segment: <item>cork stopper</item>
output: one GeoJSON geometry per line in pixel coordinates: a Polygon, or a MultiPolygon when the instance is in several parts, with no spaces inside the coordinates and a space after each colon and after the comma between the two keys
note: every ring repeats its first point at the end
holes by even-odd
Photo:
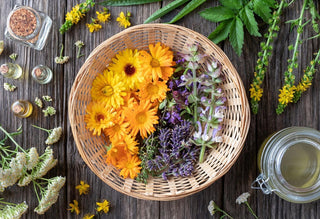
{"type": "Polygon", "coordinates": [[[0,67],[0,73],[3,74],[7,74],[9,71],[9,66],[6,64],[2,64],[0,67]]]}
{"type": "Polygon", "coordinates": [[[18,36],[24,37],[28,36],[34,32],[36,28],[37,24],[37,20],[35,15],[32,11],[28,9],[22,8],[23,9],[19,9],[12,14],[10,18],[9,25],[13,33],[18,36]]]}
{"type": "Polygon", "coordinates": [[[40,68],[36,68],[34,71],[35,75],[38,77],[40,77],[42,73],[42,69],[40,68]]]}
{"type": "Polygon", "coordinates": [[[17,114],[19,114],[23,112],[23,109],[21,105],[17,104],[16,104],[12,107],[12,111],[17,114]]]}

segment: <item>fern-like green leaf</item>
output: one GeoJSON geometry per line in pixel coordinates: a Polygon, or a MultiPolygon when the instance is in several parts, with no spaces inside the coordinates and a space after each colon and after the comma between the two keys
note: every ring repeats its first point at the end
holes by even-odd
{"type": "Polygon", "coordinates": [[[144,23],[149,23],[161,17],[170,12],[176,8],[180,6],[189,1],[190,0],[175,0],[164,7],[160,9],[153,13],[150,17],[146,19],[144,23]]]}
{"type": "Polygon", "coordinates": [[[234,19],[230,19],[225,21],[224,21],[219,24],[216,28],[216,29],[207,37],[216,44],[217,44],[222,41],[226,39],[228,36],[230,32],[232,26],[235,21],[234,19]]]}
{"type": "Polygon", "coordinates": [[[254,0],[253,4],[253,8],[254,12],[255,13],[259,16],[264,20],[264,22],[268,23],[270,18],[271,18],[271,10],[269,6],[265,1],[266,0],[254,0]]]}
{"type": "Polygon", "coordinates": [[[247,6],[246,6],[241,10],[240,15],[240,17],[243,22],[245,25],[248,31],[251,35],[260,37],[261,35],[258,30],[258,24],[255,19],[253,11],[247,6]]]}
{"type": "Polygon", "coordinates": [[[207,1],[205,0],[193,0],[187,4],[169,23],[171,24],[174,23],[182,18],[194,10],[198,7],[205,2],[207,1]]]}
{"type": "Polygon", "coordinates": [[[235,17],[235,14],[233,10],[223,6],[217,6],[219,7],[209,8],[208,8],[204,10],[199,13],[202,17],[212,22],[219,22],[230,19],[231,18],[235,17]]]}
{"type": "Polygon", "coordinates": [[[277,2],[274,0],[262,0],[265,4],[271,8],[276,8],[276,6],[277,2]]]}
{"type": "Polygon", "coordinates": [[[244,42],[244,35],[243,24],[240,18],[238,17],[236,17],[235,20],[236,21],[232,24],[230,32],[230,38],[229,36],[230,42],[233,48],[239,56],[241,55],[242,51],[243,44],[244,42]]]}
{"type": "Polygon", "coordinates": [[[163,0],[106,0],[98,4],[105,6],[126,6],[135,5],[151,3],[162,1],[163,0]]]}
{"type": "Polygon", "coordinates": [[[237,0],[219,0],[222,5],[230,9],[240,9],[242,7],[242,3],[241,2],[243,1],[237,0]]]}

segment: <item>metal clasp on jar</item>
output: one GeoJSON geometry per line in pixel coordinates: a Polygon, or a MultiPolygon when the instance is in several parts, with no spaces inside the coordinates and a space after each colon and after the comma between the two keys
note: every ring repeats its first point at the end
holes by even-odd
{"type": "Polygon", "coordinates": [[[261,173],[251,185],[251,188],[254,189],[259,189],[265,194],[270,194],[274,191],[276,190],[271,189],[271,188],[268,184],[269,178],[267,178],[265,179],[264,175],[261,173]]]}

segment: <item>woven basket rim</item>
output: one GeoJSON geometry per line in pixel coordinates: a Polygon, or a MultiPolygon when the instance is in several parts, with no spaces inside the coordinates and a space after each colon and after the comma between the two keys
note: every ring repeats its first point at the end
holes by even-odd
{"type": "Polygon", "coordinates": [[[242,81],[236,70],[228,58],[222,50],[214,43],[204,36],[188,28],[177,25],[167,24],[140,24],[142,25],[137,25],[124,30],[119,33],[114,35],[101,43],[92,51],[78,72],[72,87],[70,93],[68,104],[68,112],[70,124],[74,139],[79,153],[82,158],[92,171],[103,181],[108,185],[117,191],[130,196],[141,199],[150,200],[167,201],[179,199],[198,192],[206,188],[221,177],[226,174],[233,165],[239,156],[243,148],[246,137],[249,129],[250,123],[250,110],[248,101],[242,81]],[[244,128],[241,132],[243,137],[240,142],[238,146],[239,150],[233,157],[232,161],[228,162],[223,171],[218,174],[214,179],[201,185],[197,189],[184,193],[180,195],[169,196],[158,196],[138,195],[135,193],[127,192],[120,189],[115,185],[105,182],[101,175],[95,171],[93,166],[90,161],[90,157],[82,150],[81,146],[76,130],[75,116],[73,110],[72,112],[74,97],[72,94],[76,93],[82,80],[84,80],[83,76],[83,72],[87,70],[91,63],[90,62],[100,50],[100,46],[109,44],[115,40],[120,36],[141,28],[166,28],[168,27],[173,28],[181,30],[202,40],[209,45],[217,50],[223,59],[223,62],[228,64],[228,67],[233,74],[234,72],[234,79],[242,101],[243,101],[242,110],[241,110],[244,122],[244,128]]]}

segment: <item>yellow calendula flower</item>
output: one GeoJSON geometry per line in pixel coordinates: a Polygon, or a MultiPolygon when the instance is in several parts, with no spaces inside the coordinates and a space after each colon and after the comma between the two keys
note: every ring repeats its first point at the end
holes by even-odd
{"type": "Polygon", "coordinates": [[[83,219],[93,219],[95,215],[93,214],[88,214],[84,215],[83,219]]]}
{"type": "Polygon", "coordinates": [[[151,81],[143,83],[142,84],[139,94],[140,98],[143,100],[151,100],[151,102],[155,102],[157,100],[160,102],[166,98],[166,93],[169,89],[168,88],[165,81],[153,80],[155,81],[151,81]]]}
{"type": "Polygon", "coordinates": [[[110,204],[107,200],[104,200],[104,201],[100,203],[101,202],[96,202],[97,207],[98,205],[97,210],[98,212],[103,211],[104,213],[108,213],[109,212],[110,204]]]}
{"type": "Polygon", "coordinates": [[[251,88],[249,89],[250,93],[250,98],[254,99],[256,101],[260,101],[261,98],[263,93],[263,89],[258,86],[256,87],[252,84],[251,83],[251,88]]]}
{"type": "Polygon", "coordinates": [[[132,155],[128,154],[128,159],[123,159],[118,163],[117,167],[121,169],[120,174],[125,179],[129,177],[132,179],[136,178],[140,172],[141,168],[140,163],[141,165],[141,161],[137,155],[132,156],[132,155]]]}
{"type": "Polygon", "coordinates": [[[100,13],[101,12],[96,11],[98,21],[100,22],[104,22],[109,21],[109,20],[111,16],[111,14],[110,14],[108,9],[106,8],[103,9],[104,11],[100,13]]]}
{"type": "Polygon", "coordinates": [[[120,12],[120,13],[116,20],[117,20],[117,23],[118,21],[120,27],[122,27],[126,28],[130,26],[131,26],[130,19],[129,21],[131,14],[132,13],[128,12],[127,13],[125,16],[124,12],[120,12]]]}
{"type": "Polygon", "coordinates": [[[73,203],[69,203],[69,206],[72,207],[67,210],[69,210],[73,213],[74,211],[78,216],[80,212],[78,204],[78,201],[74,200],[73,199],[73,203]]]}
{"type": "Polygon", "coordinates": [[[83,182],[85,181],[80,181],[80,184],[75,187],[78,191],[79,190],[80,195],[84,194],[88,194],[88,193],[90,186],[87,184],[83,182]]]}
{"type": "Polygon", "coordinates": [[[97,24],[95,20],[94,22],[93,22],[89,24],[87,23],[86,25],[91,33],[96,32],[94,31],[99,31],[102,27],[98,22],[97,24]]]}
{"type": "Polygon", "coordinates": [[[286,86],[282,86],[284,87],[278,91],[280,91],[279,98],[279,102],[284,105],[288,105],[286,104],[293,102],[294,92],[296,91],[296,87],[294,86],[284,85],[286,86]]]}

